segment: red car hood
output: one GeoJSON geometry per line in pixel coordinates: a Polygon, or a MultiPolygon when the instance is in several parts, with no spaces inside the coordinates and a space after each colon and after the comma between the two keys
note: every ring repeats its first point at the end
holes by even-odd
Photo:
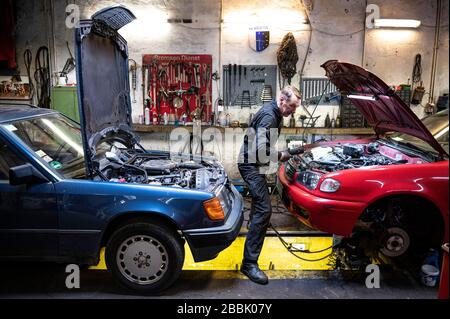
{"type": "Polygon", "coordinates": [[[389,86],[376,76],[368,71],[358,66],[348,63],[340,62],[336,60],[329,60],[322,65],[326,72],[326,75],[335,86],[340,90],[341,94],[371,97],[375,100],[365,100],[349,97],[352,103],[360,111],[367,121],[374,129],[377,134],[392,131],[404,133],[421,139],[428,143],[441,154],[447,154],[429,131],[414,113],[389,86]]]}

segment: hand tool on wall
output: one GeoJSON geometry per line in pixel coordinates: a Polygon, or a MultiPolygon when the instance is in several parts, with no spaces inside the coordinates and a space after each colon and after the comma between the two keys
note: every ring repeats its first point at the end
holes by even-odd
{"type": "Polygon", "coordinates": [[[228,105],[231,106],[231,82],[232,68],[232,64],[229,64],[228,67],[228,105]]]}
{"type": "Polygon", "coordinates": [[[142,68],[142,95],[144,103],[144,109],[145,107],[145,96],[147,93],[147,89],[146,85],[147,81],[146,82],[147,74],[146,76],[147,69],[147,65],[143,65],[142,68]]]}
{"type": "MultiPolygon", "coordinates": [[[[151,73],[151,79],[149,77],[149,81],[151,80],[152,84],[152,89],[153,103],[156,109],[158,107],[157,104],[157,87],[156,89],[157,83],[157,72],[158,64],[156,59],[153,59],[152,64],[150,70],[151,70],[150,75],[151,73]]],[[[158,115],[159,117],[159,113],[158,111],[158,115]]],[[[158,118],[158,122],[159,124],[159,120],[158,118]]]]}
{"type": "Polygon", "coordinates": [[[190,115],[190,96],[187,96],[185,106],[185,111],[186,117],[189,117],[190,115]]]}
{"type": "Polygon", "coordinates": [[[233,93],[235,92],[236,84],[237,67],[237,64],[234,64],[233,67],[233,93]]]}
{"type": "MultiPolygon", "coordinates": [[[[182,89],[182,85],[180,81],[179,84],[179,89],[177,90],[167,92],[172,95],[173,98],[172,99],[173,105],[175,109],[180,109],[182,108],[184,103],[183,100],[183,94],[187,92],[187,91],[182,89]]],[[[177,112],[174,113],[177,114],[177,112]]]]}
{"type": "Polygon", "coordinates": [[[153,100],[152,101],[153,103],[156,99],[156,96],[153,94],[152,96],[152,91],[151,91],[153,87],[152,84],[154,71],[153,73],[152,69],[153,69],[152,65],[148,65],[146,69],[146,90],[145,92],[146,98],[148,97],[153,100]]]}
{"type": "Polygon", "coordinates": [[[200,87],[200,86],[198,82],[198,64],[193,64],[193,70],[194,84],[196,87],[200,87]]]}
{"type": "Polygon", "coordinates": [[[131,59],[129,59],[129,62],[131,62],[129,69],[131,73],[131,78],[133,94],[133,103],[136,103],[136,91],[137,73],[137,63],[135,60],[131,59]]]}
{"type": "Polygon", "coordinates": [[[241,107],[251,107],[250,94],[251,93],[247,90],[245,90],[242,92],[241,107]]]}
{"type": "Polygon", "coordinates": [[[228,70],[226,65],[224,65],[223,68],[223,91],[224,101],[224,105],[227,105],[228,100],[227,99],[227,74],[228,70]]]}
{"type": "Polygon", "coordinates": [[[239,84],[239,88],[241,85],[241,77],[242,69],[242,65],[239,65],[238,68],[238,72],[239,84]]]}
{"type": "Polygon", "coordinates": [[[247,77],[247,67],[244,67],[244,78],[246,81],[247,77]]]}
{"type": "Polygon", "coordinates": [[[202,65],[202,85],[203,87],[207,87],[210,83],[211,79],[211,68],[209,64],[208,65],[204,63],[202,65]]]}
{"type": "Polygon", "coordinates": [[[208,109],[211,104],[211,96],[210,98],[211,91],[210,93],[211,87],[211,76],[210,67],[211,66],[207,65],[206,70],[206,87],[204,95],[205,99],[205,104],[207,107],[208,109]]]}

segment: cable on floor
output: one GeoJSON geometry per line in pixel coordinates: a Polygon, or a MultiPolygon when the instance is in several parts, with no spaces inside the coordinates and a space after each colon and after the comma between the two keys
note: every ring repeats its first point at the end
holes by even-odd
{"type": "Polygon", "coordinates": [[[290,253],[297,258],[304,261],[309,262],[315,262],[320,261],[326,259],[332,255],[333,253],[333,249],[336,245],[333,245],[325,249],[320,250],[311,252],[312,251],[301,251],[303,253],[313,254],[323,252],[327,250],[331,249],[331,252],[327,255],[323,257],[315,259],[307,259],[300,256],[295,253],[299,251],[300,250],[293,250],[292,245],[292,244],[285,241],[276,229],[272,224],[268,225],[272,228],[282,244],[288,251],[290,253]]]}

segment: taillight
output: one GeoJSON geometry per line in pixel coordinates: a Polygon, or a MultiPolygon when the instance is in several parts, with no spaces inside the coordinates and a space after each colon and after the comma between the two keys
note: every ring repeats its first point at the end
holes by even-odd
{"type": "Polygon", "coordinates": [[[204,208],[206,213],[209,218],[210,219],[214,221],[219,221],[224,220],[224,212],[219,200],[217,197],[215,197],[211,199],[204,202],[203,203],[204,208]]]}

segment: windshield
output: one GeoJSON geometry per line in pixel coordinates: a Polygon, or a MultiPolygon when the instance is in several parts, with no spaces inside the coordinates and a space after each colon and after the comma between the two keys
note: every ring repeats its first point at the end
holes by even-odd
{"type": "MultiPolygon", "coordinates": [[[[448,109],[427,117],[422,120],[424,124],[431,133],[435,139],[439,142],[448,155],[449,151],[449,124],[448,109]]],[[[395,133],[389,136],[392,140],[403,143],[409,143],[425,151],[436,153],[436,150],[424,141],[415,137],[402,133],[395,133]]]]}
{"type": "Polygon", "coordinates": [[[79,125],[71,121],[59,114],[53,114],[53,115],[22,120],[3,125],[7,129],[18,137],[35,152],[35,154],[48,164],[51,168],[55,170],[66,178],[85,178],[85,165],[83,147],[81,133],[79,125]]]}

